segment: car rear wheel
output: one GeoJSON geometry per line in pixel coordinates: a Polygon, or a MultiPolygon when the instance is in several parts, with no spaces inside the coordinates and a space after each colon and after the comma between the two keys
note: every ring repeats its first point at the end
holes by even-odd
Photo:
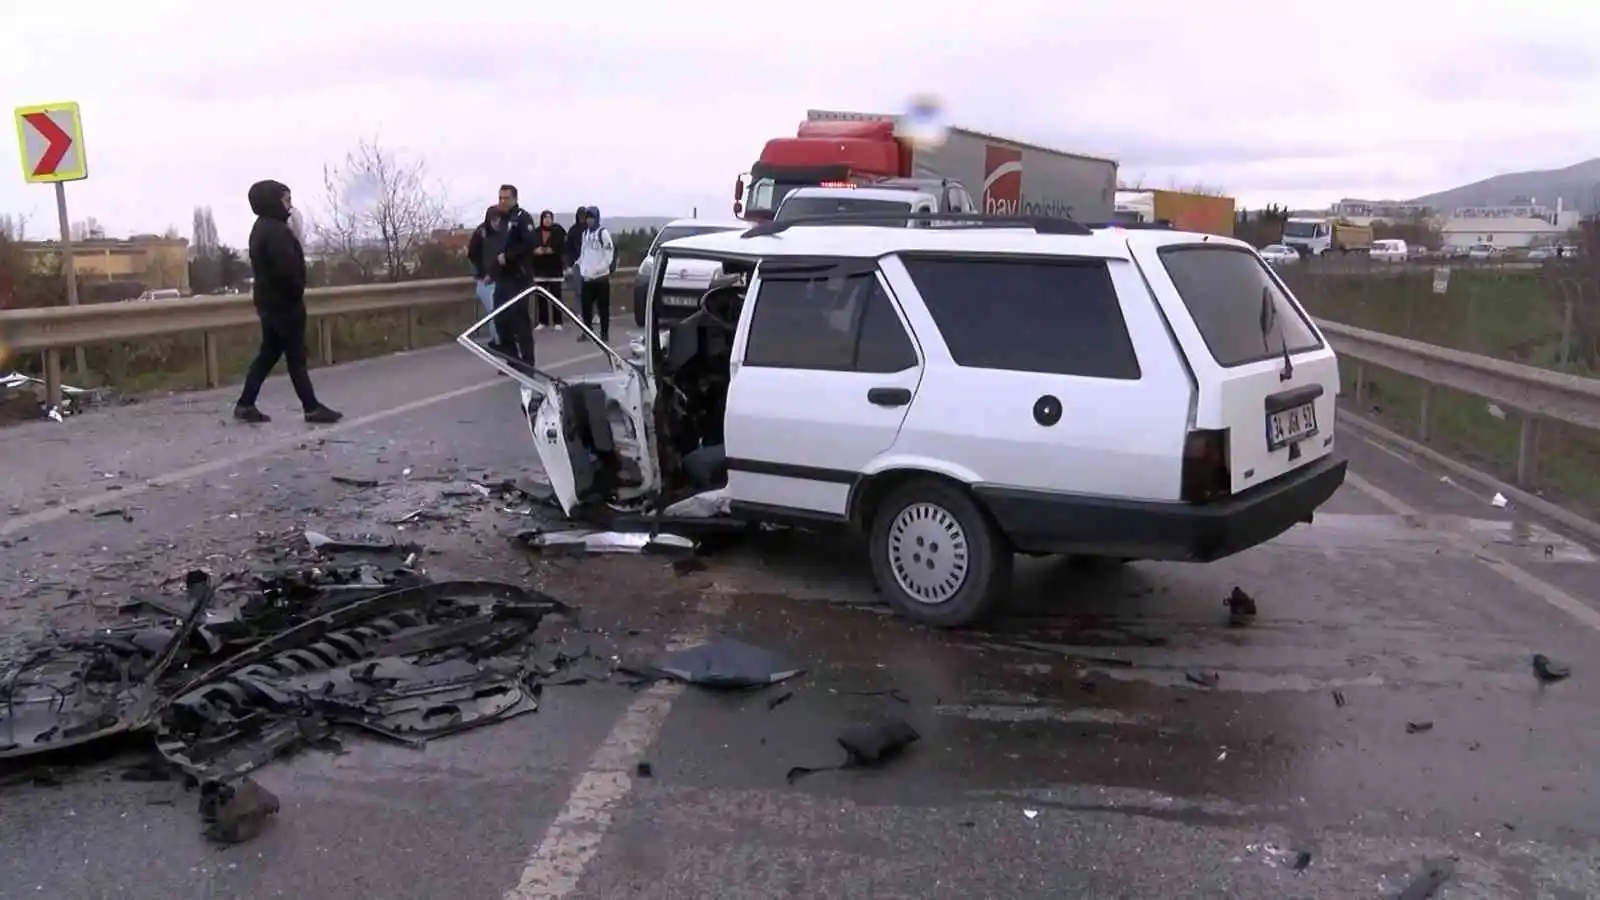
{"type": "Polygon", "coordinates": [[[954,628],[972,624],[995,612],[1004,602],[1010,589],[1013,554],[1008,543],[970,493],[952,484],[932,479],[918,479],[894,489],[876,509],[869,532],[869,548],[876,584],[890,605],[903,617],[935,627],[954,628]]]}

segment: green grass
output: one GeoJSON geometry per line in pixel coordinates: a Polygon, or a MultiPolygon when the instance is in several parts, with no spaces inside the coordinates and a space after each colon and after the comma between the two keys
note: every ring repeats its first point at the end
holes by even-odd
{"type": "MultiPolygon", "coordinates": [[[[1319,318],[1528,365],[1592,374],[1582,366],[1561,364],[1565,298],[1560,287],[1539,271],[1453,271],[1447,295],[1433,294],[1431,272],[1406,273],[1389,277],[1295,273],[1288,280],[1309,311],[1319,318]]],[[[1513,480],[1521,426],[1514,411],[1506,410],[1504,420],[1493,415],[1484,399],[1437,387],[1433,388],[1430,444],[1448,455],[1509,481],[1513,480]]],[[[1600,433],[1547,420],[1540,422],[1534,490],[1586,516],[1600,517],[1600,433]]],[[[1368,364],[1366,368],[1368,399],[1361,412],[1414,439],[1420,437],[1421,382],[1368,364]]],[[[1345,396],[1354,398],[1355,361],[1346,359],[1341,366],[1345,396]]]]}

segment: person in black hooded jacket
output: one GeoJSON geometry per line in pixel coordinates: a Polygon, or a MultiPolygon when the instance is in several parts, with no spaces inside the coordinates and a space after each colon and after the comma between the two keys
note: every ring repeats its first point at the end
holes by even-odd
{"type": "Polygon", "coordinates": [[[308,372],[306,335],[307,314],[304,299],[307,277],[303,246],[290,225],[292,205],[290,188],[278,181],[264,180],[253,184],[248,191],[250,206],[257,217],[249,237],[248,249],[253,278],[253,298],[262,332],[260,348],[249,369],[234,411],[235,420],[263,424],[271,419],[255,407],[263,383],[279,359],[283,358],[307,422],[329,425],[340,420],[342,415],[318,402],[308,372]]]}
{"type": "MultiPolygon", "coordinates": [[[[532,262],[534,279],[557,297],[561,295],[563,287],[567,236],[566,230],[556,223],[552,211],[544,210],[540,214],[534,237],[535,248],[532,262]]],[[[542,330],[548,326],[560,331],[563,323],[563,311],[540,295],[536,295],[536,330],[542,330]]]]}

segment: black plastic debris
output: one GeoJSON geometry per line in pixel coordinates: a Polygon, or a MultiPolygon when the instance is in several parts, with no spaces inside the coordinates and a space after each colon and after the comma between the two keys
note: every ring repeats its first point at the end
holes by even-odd
{"type": "Polygon", "coordinates": [[[350,476],[334,475],[330,479],[336,483],[345,486],[364,489],[377,487],[380,483],[378,479],[361,477],[350,476]]]}
{"type": "Polygon", "coordinates": [[[1214,671],[1204,670],[1190,670],[1185,673],[1185,679],[1192,684],[1207,688],[1215,688],[1220,682],[1220,675],[1214,671]]]}
{"type": "Polygon", "coordinates": [[[1346,695],[1341,690],[1332,690],[1331,695],[1336,707],[1343,708],[1347,703],[1346,695]]]}
{"type": "Polygon", "coordinates": [[[1296,853],[1292,866],[1293,871],[1302,871],[1309,867],[1312,860],[1312,853],[1309,851],[1301,850],[1296,853]]]}
{"type": "Polygon", "coordinates": [[[879,766],[900,756],[906,748],[920,739],[920,734],[906,721],[895,718],[872,723],[861,724],[849,727],[836,738],[837,743],[846,751],[847,757],[845,761],[836,765],[816,767],[792,767],[785,778],[791,785],[805,776],[819,772],[879,766]]]}
{"type": "Polygon", "coordinates": [[[309,547],[314,551],[325,554],[354,553],[388,553],[392,552],[409,553],[417,551],[421,548],[414,544],[406,544],[378,536],[363,536],[347,538],[336,538],[314,530],[305,530],[304,535],[309,547]]]}
{"type": "Polygon", "coordinates": [[[262,833],[281,808],[279,798],[247,777],[235,784],[208,782],[201,786],[200,815],[205,824],[203,835],[218,843],[235,844],[250,840],[262,833]]]}
{"type": "Polygon", "coordinates": [[[1397,896],[1397,900],[1428,900],[1436,895],[1439,889],[1453,876],[1455,867],[1452,860],[1439,860],[1426,863],[1424,870],[1411,881],[1397,896]]]}
{"type": "Polygon", "coordinates": [[[804,671],[773,652],[729,638],[718,638],[708,643],[663,654],[652,665],[644,667],[627,667],[627,671],[649,678],[673,680],[712,688],[727,689],[742,689],[776,684],[799,674],[804,671]]]}
{"type": "Polygon", "coordinates": [[[1406,724],[1406,734],[1415,734],[1424,733],[1432,730],[1435,724],[1431,721],[1423,720],[1425,721],[1408,721],[1406,724]]]}
{"type": "Polygon", "coordinates": [[[1233,627],[1242,627],[1250,623],[1257,615],[1257,607],[1256,600],[1236,585],[1224,601],[1224,605],[1229,609],[1229,624],[1233,627]]]}
{"type": "Polygon", "coordinates": [[[1569,677],[1571,673],[1570,666],[1566,663],[1555,660],[1543,654],[1535,654],[1532,659],[1532,667],[1537,678],[1544,683],[1550,683],[1563,680],[1569,677]]]}

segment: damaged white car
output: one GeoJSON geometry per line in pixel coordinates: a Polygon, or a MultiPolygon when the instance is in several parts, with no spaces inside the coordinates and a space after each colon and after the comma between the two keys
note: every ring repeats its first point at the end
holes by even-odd
{"type": "Polygon", "coordinates": [[[938,229],[909,229],[901,222],[803,220],[675,240],[660,247],[659,274],[677,261],[716,262],[725,276],[702,295],[697,313],[658,330],[653,313],[661,276],[651,285],[644,356],[637,364],[602,344],[611,371],[561,379],[498,356],[463,334],[461,344],[522,384],[523,413],[556,498],[570,517],[606,507],[785,524],[849,526],[865,536],[877,585],[897,612],[942,627],[966,625],[997,609],[1008,595],[1014,554],[1074,554],[1126,559],[1212,561],[1263,543],[1309,517],[1343,482],[1346,463],[1332,452],[1338,366],[1332,349],[1283,283],[1250,246],[1230,239],[1166,230],[1094,230],[1074,223],[976,217],[938,229]]]}

